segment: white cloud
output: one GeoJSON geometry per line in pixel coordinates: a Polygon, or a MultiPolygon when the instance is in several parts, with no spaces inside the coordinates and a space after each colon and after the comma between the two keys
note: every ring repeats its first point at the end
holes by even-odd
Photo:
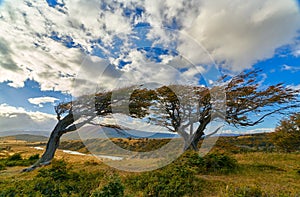
{"type": "Polygon", "coordinates": [[[52,97],[38,97],[34,98],[29,98],[28,100],[31,104],[38,105],[41,107],[44,106],[41,104],[48,103],[53,103],[58,100],[59,100],[59,99],[52,97]]]}
{"type": "Polygon", "coordinates": [[[161,80],[165,82],[187,79],[181,81],[194,81],[197,72],[205,72],[206,68],[200,64],[196,67],[184,64],[189,69],[183,73],[177,72],[173,64],[180,58],[166,55],[162,56],[163,62],[159,64],[145,60],[145,54],[141,54],[131,47],[130,38],[136,36],[132,31],[134,25],[141,21],[150,23],[151,27],[147,37],[157,44],[162,44],[161,47],[172,47],[175,42],[180,41],[175,47],[187,61],[206,65],[213,63],[213,59],[236,71],[248,68],[256,62],[273,56],[277,48],[288,44],[292,44],[300,27],[300,18],[299,9],[294,0],[254,0],[249,2],[224,0],[211,1],[207,0],[180,0],[176,1],[168,0],[164,2],[159,0],[131,1],[108,1],[63,0],[64,6],[49,7],[45,1],[31,0],[33,1],[18,0],[14,1],[5,1],[0,8],[0,82],[9,81],[9,85],[16,87],[23,87],[25,79],[33,79],[41,84],[41,90],[52,90],[69,91],[74,88],[73,79],[78,77],[77,81],[85,81],[86,83],[76,83],[76,90],[82,91],[93,83],[95,74],[106,68],[109,63],[117,63],[121,60],[133,60],[121,70],[110,65],[108,76],[103,75],[99,82],[104,86],[112,87],[112,79],[122,76],[135,82],[141,79],[148,81],[154,81],[161,80]],[[108,62],[100,59],[101,64],[94,65],[90,70],[81,67],[85,56],[84,52],[91,54],[94,47],[100,48],[107,57],[108,62]],[[134,10],[137,6],[145,10],[139,17],[132,13],[125,17],[125,9],[134,10]],[[116,46],[115,35],[122,40],[120,50],[116,46]],[[176,20],[178,31],[173,31],[165,27],[171,27],[176,20]],[[76,47],[66,47],[66,41],[76,47]],[[94,40],[101,40],[100,44],[94,40]]]}
{"type": "Polygon", "coordinates": [[[300,90],[300,84],[296,85],[289,85],[286,87],[296,90],[300,90]]]}
{"type": "Polygon", "coordinates": [[[65,5],[63,8],[55,8],[49,7],[45,1],[33,1],[29,2],[21,0],[13,1],[6,1],[0,8],[0,59],[1,71],[0,82],[9,81],[9,85],[15,87],[23,87],[25,79],[32,79],[40,83],[42,90],[47,90],[70,91],[73,87],[72,81],[78,73],[85,55],[82,51],[88,52],[92,52],[92,46],[98,44],[92,44],[92,40],[102,39],[106,45],[110,44],[114,33],[121,33],[121,31],[129,30],[130,24],[124,20],[120,14],[115,16],[119,19],[112,24],[107,15],[109,13],[105,13],[100,16],[99,1],[94,0],[88,2],[80,0],[74,1],[64,1],[65,5]],[[106,26],[104,17],[108,18],[106,23],[110,23],[109,29],[105,30],[101,26],[106,26]],[[72,41],[75,47],[69,48],[64,42],[72,41]],[[110,31],[110,36],[107,31],[110,31]]]}
{"type": "Polygon", "coordinates": [[[274,132],[274,128],[257,128],[255,129],[240,131],[228,129],[226,130],[222,130],[222,134],[238,134],[242,135],[249,134],[266,133],[274,132]]]}
{"type": "Polygon", "coordinates": [[[285,71],[289,71],[294,72],[300,71],[300,67],[292,66],[291,66],[284,64],[281,69],[281,70],[285,71]]]}
{"type": "MultiPolygon", "coordinates": [[[[300,15],[299,8],[296,1],[290,0],[267,0],[263,1],[259,0],[248,1],[246,2],[238,0],[220,0],[216,1],[204,1],[200,9],[200,13],[193,22],[190,27],[182,30],[189,34],[205,47],[216,61],[220,63],[224,62],[227,67],[235,71],[240,71],[251,66],[258,61],[273,57],[276,49],[284,45],[293,44],[295,38],[300,27],[300,15]]],[[[183,44],[180,51],[187,56],[192,58],[201,63],[201,59],[195,59],[197,51],[183,44]]]]}
{"type": "Polygon", "coordinates": [[[299,43],[294,47],[293,51],[293,55],[296,57],[300,57],[300,43],[299,43]]]}
{"type": "Polygon", "coordinates": [[[55,115],[39,112],[26,111],[24,108],[18,107],[10,106],[6,104],[0,104],[0,119],[1,125],[0,132],[11,131],[46,131],[47,135],[53,128],[57,121],[55,115]]]}

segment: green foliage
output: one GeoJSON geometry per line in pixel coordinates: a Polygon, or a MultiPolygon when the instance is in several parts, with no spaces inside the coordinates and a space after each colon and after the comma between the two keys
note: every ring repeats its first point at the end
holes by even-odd
{"type": "Polygon", "coordinates": [[[55,181],[62,181],[67,179],[68,177],[69,179],[69,175],[67,171],[67,164],[62,160],[54,160],[52,164],[51,168],[43,168],[39,170],[39,174],[36,176],[39,177],[50,178],[55,181]]]}
{"type": "Polygon", "coordinates": [[[4,164],[2,163],[0,163],[0,171],[3,170],[7,169],[6,168],[4,164]]]}
{"type": "Polygon", "coordinates": [[[185,166],[175,163],[161,169],[149,172],[144,173],[134,176],[127,178],[127,186],[133,191],[138,191],[144,194],[142,196],[183,196],[187,195],[189,196],[195,193],[200,192],[204,181],[195,176],[195,171],[189,166],[185,166]]]}
{"type": "MultiPolygon", "coordinates": [[[[5,159],[1,159],[0,162],[0,166],[3,166],[2,169],[6,168],[4,167],[22,166],[28,166],[33,164],[38,160],[39,156],[38,154],[36,155],[34,155],[27,159],[23,159],[21,155],[22,154],[17,153],[13,155],[12,155],[5,159]]],[[[1,167],[0,168],[1,170],[1,167]]]]}
{"type": "Polygon", "coordinates": [[[229,197],[260,197],[264,196],[264,195],[260,188],[256,186],[245,186],[247,187],[242,187],[228,188],[227,186],[224,196],[229,197]]]}
{"type": "Polygon", "coordinates": [[[275,130],[275,132],[273,136],[273,140],[275,144],[279,149],[287,152],[300,151],[300,113],[291,116],[287,119],[282,120],[280,124],[275,130]]]}
{"type": "Polygon", "coordinates": [[[22,160],[21,154],[17,153],[13,155],[8,157],[7,160],[8,161],[18,161],[22,160]]]}
{"type": "Polygon", "coordinates": [[[31,156],[27,159],[30,161],[37,161],[39,158],[39,154],[36,154],[31,156]]]}
{"type": "Polygon", "coordinates": [[[104,186],[101,190],[97,190],[93,192],[91,196],[94,197],[123,197],[124,195],[124,190],[125,188],[121,182],[120,178],[116,176],[113,176],[107,185],[104,186]]]}
{"type": "Polygon", "coordinates": [[[199,156],[199,154],[195,152],[189,151],[188,151],[176,162],[179,162],[183,164],[181,165],[186,165],[192,167],[199,173],[226,173],[233,172],[237,169],[238,165],[236,160],[224,154],[209,154],[203,157],[199,156]]]}
{"type": "Polygon", "coordinates": [[[13,183],[13,184],[6,188],[3,188],[0,192],[0,196],[51,196],[55,197],[64,196],[90,196],[92,190],[98,187],[100,180],[103,176],[103,173],[98,172],[94,173],[80,172],[81,173],[74,172],[69,169],[64,161],[60,160],[54,160],[51,166],[40,169],[37,176],[36,176],[31,180],[25,180],[13,183]]]}
{"type": "Polygon", "coordinates": [[[237,161],[234,159],[226,155],[222,154],[218,155],[219,154],[209,154],[203,158],[204,160],[204,171],[207,172],[230,172],[234,171],[237,167],[237,161]]]}

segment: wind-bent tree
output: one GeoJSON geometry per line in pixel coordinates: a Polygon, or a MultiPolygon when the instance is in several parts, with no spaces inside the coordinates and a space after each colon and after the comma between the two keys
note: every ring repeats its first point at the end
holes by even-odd
{"type": "Polygon", "coordinates": [[[169,131],[178,133],[184,140],[185,144],[183,149],[187,149],[191,144],[195,150],[196,148],[192,142],[193,137],[195,134],[195,129],[199,128],[199,123],[198,123],[202,116],[206,116],[206,112],[207,108],[211,108],[211,99],[209,89],[205,87],[199,86],[177,85],[171,85],[169,86],[165,86],[158,88],[155,90],[157,101],[155,106],[153,111],[155,115],[151,114],[150,121],[160,125],[166,127],[169,131]]]}
{"type": "MultiPolygon", "coordinates": [[[[285,87],[282,83],[267,87],[262,87],[258,80],[258,75],[259,71],[255,70],[237,75],[227,82],[220,83],[220,85],[210,88],[199,86],[190,86],[176,85],[164,86],[154,89],[140,89],[135,87],[125,88],[113,91],[82,96],[71,102],[59,104],[55,109],[58,121],[51,134],[45,151],[40,160],[32,166],[23,171],[30,171],[40,166],[49,164],[53,158],[56,150],[59,144],[60,137],[64,134],[78,129],[86,124],[95,124],[93,120],[98,116],[103,117],[118,113],[127,115],[136,118],[147,118],[156,124],[165,126],[170,130],[177,133],[184,139],[185,143],[184,150],[190,148],[196,150],[200,140],[207,137],[204,132],[210,123],[216,119],[220,119],[230,125],[237,127],[242,127],[253,126],[263,122],[265,118],[276,113],[284,113],[285,111],[299,106],[297,101],[299,91],[285,87]]],[[[105,127],[111,127],[118,128],[119,125],[96,124],[105,127]]],[[[220,127],[208,135],[209,136],[216,133],[220,127]]]]}
{"type": "Polygon", "coordinates": [[[96,117],[103,117],[111,115],[113,113],[120,113],[137,118],[141,118],[147,114],[147,110],[151,104],[153,93],[150,91],[145,91],[141,89],[134,89],[134,87],[130,87],[108,92],[98,93],[94,95],[87,95],[81,96],[72,102],[62,103],[56,106],[55,107],[58,122],[52,131],[49,139],[47,143],[46,149],[41,158],[32,166],[23,170],[25,172],[31,171],[40,166],[46,165],[50,164],[59,145],[60,139],[63,134],[74,131],[87,124],[91,124],[106,127],[115,128],[120,129],[119,125],[112,125],[96,123],[94,121],[96,117]]]}
{"type": "MultiPolygon", "coordinates": [[[[298,99],[299,91],[286,87],[281,83],[267,87],[262,87],[258,79],[259,70],[255,70],[239,74],[234,77],[228,82],[223,83],[217,86],[210,88],[188,86],[174,85],[169,87],[165,86],[155,90],[158,98],[157,107],[164,110],[157,110],[158,114],[152,117],[152,121],[165,126],[171,131],[176,132],[184,139],[185,143],[184,149],[190,148],[196,150],[199,141],[205,137],[204,131],[213,120],[220,119],[229,125],[237,127],[243,127],[254,126],[263,122],[265,118],[277,113],[282,113],[299,106],[298,99]],[[225,105],[222,107],[224,100],[223,94],[226,95],[225,105]]],[[[209,136],[216,133],[220,127],[208,135],[209,136]]],[[[223,79],[227,79],[225,75],[223,79]]]]}

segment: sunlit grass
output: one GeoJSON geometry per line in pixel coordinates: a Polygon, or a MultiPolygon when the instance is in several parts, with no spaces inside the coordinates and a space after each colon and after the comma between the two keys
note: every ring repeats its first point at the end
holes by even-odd
{"type": "MultiPolygon", "coordinates": [[[[238,167],[229,173],[208,172],[194,171],[195,175],[200,182],[192,184],[201,186],[192,194],[187,195],[190,196],[243,196],[300,196],[300,153],[261,152],[256,152],[226,153],[232,158],[236,159],[238,163],[238,167]]],[[[71,155],[58,150],[55,156],[56,160],[64,160],[67,164],[69,172],[80,173],[106,175],[103,177],[96,176],[99,181],[95,190],[103,189],[107,183],[106,177],[117,175],[125,186],[125,194],[129,196],[143,196],[143,191],[133,191],[129,186],[125,184],[127,179],[134,176],[147,178],[143,172],[139,173],[117,170],[111,167],[104,162],[92,156],[85,156],[71,155]]],[[[4,189],[21,183],[26,186],[25,182],[35,180],[35,177],[39,174],[38,170],[28,173],[20,173],[24,166],[16,166],[14,167],[6,167],[6,170],[0,171],[0,188],[4,189]]],[[[10,151],[4,150],[6,157],[15,153],[20,153],[22,157],[27,159],[32,155],[37,154],[41,155],[43,151],[37,150],[25,145],[19,144],[15,146],[13,144],[10,151]]],[[[123,161],[122,165],[129,169],[135,169],[146,165],[155,166],[160,161],[154,158],[150,159],[135,158],[130,161],[123,161]]],[[[51,169],[51,165],[43,168],[45,169],[51,169]]],[[[177,166],[178,162],[170,165],[177,166]]]]}

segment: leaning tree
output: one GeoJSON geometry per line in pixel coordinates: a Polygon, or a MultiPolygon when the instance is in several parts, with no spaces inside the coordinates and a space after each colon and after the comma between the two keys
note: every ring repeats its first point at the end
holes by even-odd
{"type": "Polygon", "coordinates": [[[236,76],[230,78],[225,75],[222,79],[223,82],[211,88],[199,86],[188,86],[178,85],[164,86],[155,90],[157,101],[154,108],[161,110],[156,110],[156,115],[152,115],[148,118],[156,124],[163,125],[171,131],[176,132],[183,138],[185,142],[184,149],[191,149],[198,150],[198,142],[205,137],[211,136],[219,131],[221,127],[217,127],[206,136],[204,131],[212,121],[217,119],[222,120],[229,125],[236,127],[245,127],[254,126],[263,122],[265,118],[274,114],[281,114],[300,106],[299,105],[298,99],[299,91],[286,87],[281,83],[265,87],[260,84],[259,77],[260,70],[255,70],[242,73],[236,76]]]}
{"type": "Polygon", "coordinates": [[[121,130],[120,125],[113,125],[97,121],[97,117],[108,117],[114,114],[124,114],[136,118],[141,118],[149,112],[147,110],[154,99],[151,90],[136,89],[136,87],[129,87],[120,89],[112,91],[102,92],[94,94],[79,96],[71,102],[61,103],[54,107],[56,112],[58,121],[51,133],[50,137],[47,143],[45,151],[38,161],[30,167],[23,170],[25,172],[31,171],[38,167],[50,164],[59,145],[60,139],[63,134],[77,130],[85,125],[90,124],[105,127],[113,128],[121,130]]]}
{"type": "MultiPolygon", "coordinates": [[[[95,124],[95,117],[106,117],[118,113],[127,115],[136,118],[147,118],[150,122],[167,127],[170,131],[177,132],[185,141],[184,149],[192,149],[197,150],[197,146],[200,140],[217,132],[221,128],[219,127],[206,136],[204,131],[212,121],[219,119],[224,121],[229,125],[240,127],[254,126],[264,121],[265,118],[276,113],[282,113],[293,108],[298,107],[298,97],[299,91],[286,87],[282,84],[278,84],[266,87],[261,86],[258,80],[259,71],[258,70],[242,73],[228,80],[224,77],[225,82],[220,83],[216,86],[210,88],[201,86],[190,86],[176,85],[164,86],[153,89],[147,89],[139,87],[132,87],[94,94],[81,96],[71,102],[61,103],[55,107],[58,121],[51,134],[44,153],[40,159],[32,166],[23,171],[30,171],[39,166],[46,165],[50,163],[54,156],[55,152],[58,147],[60,138],[64,134],[76,130],[87,124],[95,124]]],[[[98,123],[96,124],[100,126],[117,128],[121,125],[110,125],[98,123]]]]}

